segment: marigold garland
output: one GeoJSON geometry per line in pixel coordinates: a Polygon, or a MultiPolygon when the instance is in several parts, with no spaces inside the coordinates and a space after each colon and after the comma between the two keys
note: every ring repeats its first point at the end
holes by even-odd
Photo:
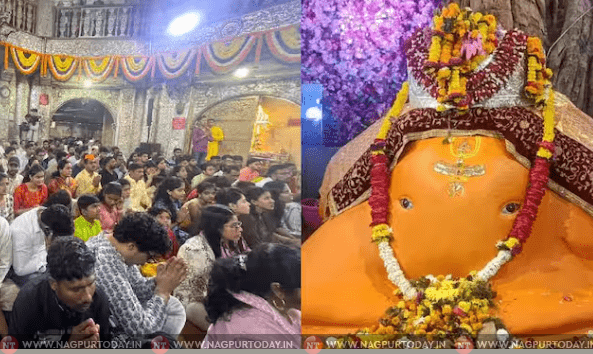
{"type": "Polygon", "coordinates": [[[84,66],[89,68],[92,72],[93,73],[97,75],[103,75],[107,68],[109,68],[113,63],[113,56],[107,56],[105,57],[93,58],[89,58],[84,61],[86,65],[84,66]],[[102,61],[97,66],[97,60],[98,60],[102,61]]]}
{"type": "Polygon", "coordinates": [[[495,35],[497,23],[493,16],[484,16],[480,13],[474,14],[460,9],[458,4],[452,3],[442,10],[441,14],[435,16],[433,22],[431,43],[427,59],[424,63],[424,73],[437,78],[437,101],[442,104],[438,107],[439,112],[454,107],[462,111],[469,109],[469,100],[467,96],[467,75],[477,69],[479,64],[495,50],[498,40],[495,35]]]}
{"type": "MultiPolygon", "coordinates": [[[[175,54],[159,53],[135,61],[136,56],[109,55],[102,57],[87,57],[58,54],[52,54],[42,53],[22,48],[3,42],[5,47],[4,68],[9,69],[10,56],[19,72],[26,75],[33,74],[41,65],[40,74],[46,77],[48,66],[53,75],[57,80],[64,81],[69,80],[78,68],[80,78],[83,70],[90,79],[95,82],[104,81],[112,72],[116,78],[121,65],[125,78],[131,81],[137,81],[145,77],[150,72],[154,78],[157,70],[166,78],[171,79],[179,77],[187,71],[195,59],[196,67],[194,73],[198,76],[203,48],[210,46],[196,47],[175,54]]],[[[299,31],[299,25],[291,25],[269,31],[251,33],[240,38],[240,43],[248,43],[239,48],[238,52],[229,51],[222,54],[230,61],[219,62],[204,53],[213,72],[225,72],[230,70],[248,57],[257,41],[256,63],[261,55],[261,47],[265,41],[273,55],[282,62],[290,64],[300,62],[300,51],[295,49],[300,40],[299,31]],[[264,37],[270,40],[264,41],[264,37]]]]}
{"type": "Polygon", "coordinates": [[[56,55],[46,55],[47,64],[54,78],[60,81],[66,81],[70,79],[74,74],[79,67],[80,63],[79,58],[69,57],[64,57],[56,55]]]}
{"type": "MultiPolygon", "coordinates": [[[[82,64],[85,72],[88,77],[94,82],[101,82],[107,79],[114,70],[114,66],[116,69],[118,65],[118,56],[107,56],[109,57],[97,58],[86,58],[82,59],[82,64]],[[100,64],[96,64],[98,60],[100,60],[100,64]]],[[[117,77],[117,71],[114,72],[114,77],[117,77]]]]}
{"type": "Polygon", "coordinates": [[[11,45],[10,50],[15,65],[20,72],[27,75],[32,73],[36,71],[41,62],[41,56],[37,53],[23,50],[23,49],[12,46],[11,45]],[[25,54],[29,54],[28,58],[25,54]]]}

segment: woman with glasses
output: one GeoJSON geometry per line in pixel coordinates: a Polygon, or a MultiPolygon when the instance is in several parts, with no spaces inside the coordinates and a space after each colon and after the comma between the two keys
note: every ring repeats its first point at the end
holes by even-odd
{"type": "Polygon", "coordinates": [[[178,257],[184,259],[189,268],[187,277],[175,291],[175,295],[186,308],[187,319],[193,324],[203,331],[207,330],[209,324],[203,302],[207,293],[207,287],[211,269],[215,259],[232,257],[250,250],[243,238],[241,225],[235,213],[228,207],[221,205],[206,206],[202,211],[201,222],[201,233],[189,239],[179,250],[178,257]]]}

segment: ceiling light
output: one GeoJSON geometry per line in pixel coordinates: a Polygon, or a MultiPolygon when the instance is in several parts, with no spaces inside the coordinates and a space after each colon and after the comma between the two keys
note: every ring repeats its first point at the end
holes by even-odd
{"type": "Polygon", "coordinates": [[[200,15],[195,12],[190,12],[192,13],[187,13],[174,19],[170,24],[167,30],[168,34],[175,36],[179,36],[187,33],[194,29],[198,24],[200,20],[200,15]]]}
{"type": "Polygon", "coordinates": [[[90,80],[85,80],[84,83],[84,87],[86,88],[90,88],[92,85],[92,81],[90,80]]]}
{"type": "Polygon", "coordinates": [[[249,73],[249,69],[245,68],[239,68],[241,69],[237,69],[234,73],[234,76],[240,78],[245,78],[249,73]]]}

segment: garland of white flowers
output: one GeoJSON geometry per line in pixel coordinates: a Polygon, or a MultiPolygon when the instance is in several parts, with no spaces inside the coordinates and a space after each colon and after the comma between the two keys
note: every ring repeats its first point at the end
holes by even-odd
{"type": "MultiPolygon", "coordinates": [[[[401,290],[405,298],[409,300],[416,298],[418,294],[418,290],[412,286],[410,282],[405,276],[400,267],[399,263],[395,257],[393,249],[388,241],[383,241],[378,244],[380,258],[381,256],[388,274],[388,279],[401,290]]],[[[478,280],[487,281],[497,274],[502,266],[512,259],[512,253],[508,250],[500,250],[495,258],[490,261],[484,268],[477,273],[478,280]]],[[[437,281],[431,274],[425,277],[430,279],[433,283],[437,281]]]]}

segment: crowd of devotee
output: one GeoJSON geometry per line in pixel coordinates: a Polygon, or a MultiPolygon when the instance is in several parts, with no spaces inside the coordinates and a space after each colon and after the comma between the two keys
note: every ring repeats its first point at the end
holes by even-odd
{"type": "Polygon", "coordinates": [[[180,148],[165,156],[138,148],[129,156],[124,156],[118,147],[103,146],[99,141],[64,138],[39,142],[13,141],[0,147],[0,332],[17,340],[21,349],[25,342],[40,343],[53,347],[66,344],[94,347],[137,341],[150,347],[150,340],[160,335],[174,342],[189,324],[206,336],[206,343],[211,347],[228,335],[239,336],[242,341],[259,340],[266,334],[300,347],[300,256],[301,234],[300,176],[294,164],[236,155],[184,155],[180,148]]]}

